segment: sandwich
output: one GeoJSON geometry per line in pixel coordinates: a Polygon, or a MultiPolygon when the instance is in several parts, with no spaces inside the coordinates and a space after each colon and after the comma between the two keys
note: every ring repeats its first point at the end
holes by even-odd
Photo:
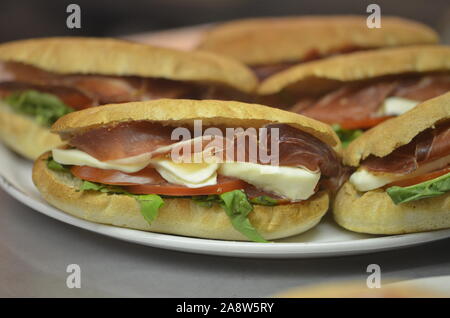
{"type": "Polygon", "coordinates": [[[311,16],[304,17],[265,18],[239,20],[221,24],[208,30],[199,45],[200,49],[222,54],[243,62],[251,67],[260,79],[264,79],[274,74],[287,69],[297,64],[341,54],[347,54],[357,51],[387,47],[437,43],[439,39],[435,31],[420,23],[405,19],[394,17],[382,17],[382,28],[368,28],[366,16],[311,16]]]}
{"type": "Polygon", "coordinates": [[[420,103],[450,91],[450,46],[411,46],[402,48],[393,48],[356,53],[349,55],[335,57],[315,62],[305,63],[273,76],[262,83],[259,88],[260,102],[271,105],[277,105],[323,122],[333,125],[345,146],[364,131],[386,120],[402,114],[413,108],[420,103]]]}
{"type": "Polygon", "coordinates": [[[300,115],[261,105],[211,100],[160,99],[160,100],[108,105],[83,110],[65,115],[51,127],[67,144],[44,154],[35,161],[32,180],[46,201],[65,212],[90,221],[141,230],[204,238],[231,240],[247,240],[259,242],[296,235],[314,227],[328,210],[330,193],[335,190],[341,177],[340,142],[331,127],[300,115]]]}
{"type": "Polygon", "coordinates": [[[246,99],[255,88],[257,81],[253,74],[242,64],[210,53],[198,52],[184,52],[107,38],[67,38],[32,39],[0,44],[0,137],[3,142],[17,152],[30,159],[34,159],[44,152],[61,143],[59,137],[50,133],[50,126],[60,117],[70,112],[104,104],[156,99],[160,98],[225,99],[246,99]]]}
{"type": "Polygon", "coordinates": [[[399,234],[450,228],[450,92],[423,103],[405,114],[385,122],[368,131],[351,143],[344,153],[344,164],[356,169],[338,192],[334,204],[334,217],[338,224],[351,231],[375,234],[399,234]]]}

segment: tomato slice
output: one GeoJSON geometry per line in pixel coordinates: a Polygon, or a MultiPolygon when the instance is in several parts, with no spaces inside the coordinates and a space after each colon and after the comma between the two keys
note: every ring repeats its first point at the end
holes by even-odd
{"type": "Polygon", "coordinates": [[[239,189],[244,189],[247,185],[244,181],[237,179],[220,176],[218,178],[217,184],[198,188],[189,188],[181,185],[171,184],[164,180],[154,168],[148,167],[136,173],[126,173],[116,170],[107,170],[83,166],[72,166],[70,170],[74,176],[84,180],[104,184],[125,186],[126,191],[135,194],[157,194],[179,196],[208,195],[213,194],[219,194],[239,189]]]}
{"type": "Polygon", "coordinates": [[[219,176],[218,181],[216,185],[207,186],[198,188],[190,188],[179,185],[171,184],[160,185],[148,184],[128,186],[126,188],[130,193],[137,194],[156,194],[178,196],[184,196],[207,195],[220,194],[231,191],[239,189],[244,189],[246,185],[244,181],[237,179],[228,178],[219,176]]]}
{"type": "Polygon", "coordinates": [[[426,181],[431,180],[446,174],[450,172],[450,167],[447,167],[440,170],[434,171],[423,175],[410,178],[393,182],[385,186],[387,188],[393,186],[405,187],[410,186],[421,183],[426,181]]]}
{"type": "Polygon", "coordinates": [[[380,117],[372,117],[363,119],[355,120],[349,120],[338,124],[343,128],[346,129],[368,129],[373,127],[377,125],[382,122],[394,117],[396,116],[382,116],[380,117]]]}

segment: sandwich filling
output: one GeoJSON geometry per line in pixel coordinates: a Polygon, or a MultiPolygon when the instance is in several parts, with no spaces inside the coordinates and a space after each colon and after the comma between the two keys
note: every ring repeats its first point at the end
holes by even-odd
{"type": "Polygon", "coordinates": [[[247,99],[245,95],[231,89],[211,84],[198,84],[159,78],[147,78],[132,76],[113,76],[90,74],[59,74],[48,72],[33,66],[15,62],[0,62],[0,99],[14,111],[32,117],[45,126],[49,126],[65,113],[105,104],[149,100],[164,98],[219,99],[247,99]]]}
{"type": "Polygon", "coordinates": [[[350,53],[365,50],[365,49],[360,47],[354,46],[348,46],[338,49],[332,50],[326,53],[322,53],[316,49],[311,49],[301,60],[295,61],[288,61],[272,64],[263,64],[249,66],[257,77],[261,81],[277,73],[281,72],[301,63],[304,63],[330,57],[332,56],[350,53]]]}
{"type": "Polygon", "coordinates": [[[382,158],[371,156],[362,162],[361,166],[351,176],[349,180],[355,187],[359,191],[364,192],[379,189],[385,189],[396,204],[407,202],[440,195],[450,191],[450,122],[448,121],[428,129],[415,137],[409,144],[401,146],[388,155],[382,158]]]}
{"type": "MultiPolygon", "coordinates": [[[[276,148],[279,159],[276,166],[259,158],[253,160],[250,140],[243,147],[238,145],[239,132],[231,136],[223,134],[207,135],[178,141],[170,137],[174,128],[147,121],[135,121],[90,129],[74,136],[69,141],[69,147],[52,150],[52,162],[59,167],[63,167],[75,177],[86,182],[106,187],[120,187],[121,191],[131,195],[152,195],[161,198],[182,197],[191,199],[202,204],[217,203],[223,205],[223,197],[237,192],[241,200],[250,204],[274,205],[285,204],[298,204],[310,198],[320,190],[335,191],[342,179],[342,171],[339,159],[332,149],[314,136],[285,124],[272,124],[264,126],[269,132],[266,141],[271,139],[270,132],[277,128],[276,148]]],[[[250,226],[246,217],[241,219],[247,225],[232,223],[234,227],[252,240],[261,241],[261,237],[247,234],[243,229],[250,226]]],[[[274,150],[274,143],[262,143],[262,135],[259,131],[256,136],[259,148],[266,147],[265,151],[270,155],[274,150]]]]}
{"type": "Polygon", "coordinates": [[[372,127],[393,117],[398,116],[410,110],[420,103],[450,91],[450,74],[444,73],[442,74],[429,74],[410,76],[393,79],[382,79],[366,83],[358,83],[345,85],[320,97],[303,97],[289,110],[308,116],[326,123],[334,125],[336,131],[345,144],[360,135],[361,131],[372,127]]]}

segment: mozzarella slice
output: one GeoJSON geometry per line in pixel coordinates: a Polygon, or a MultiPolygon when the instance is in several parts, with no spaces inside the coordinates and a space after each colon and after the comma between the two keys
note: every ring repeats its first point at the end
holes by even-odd
{"type": "Polygon", "coordinates": [[[379,188],[396,180],[397,178],[393,176],[385,175],[375,175],[364,169],[360,169],[352,174],[349,180],[355,187],[359,191],[363,192],[373,190],[379,188]]]}
{"type": "Polygon", "coordinates": [[[157,170],[164,179],[171,183],[183,185],[192,188],[196,188],[211,185],[215,185],[217,182],[217,170],[219,166],[217,163],[207,164],[209,163],[176,163],[167,159],[151,160],[151,165],[157,170]]]}
{"type": "Polygon", "coordinates": [[[412,109],[420,103],[420,102],[412,100],[399,97],[389,97],[384,100],[384,101],[380,109],[380,115],[387,116],[396,116],[401,115],[412,109]]]}
{"type": "Polygon", "coordinates": [[[217,173],[219,170],[222,175],[237,178],[245,181],[260,189],[271,192],[294,201],[305,200],[315,193],[315,189],[320,177],[320,172],[311,172],[306,169],[297,167],[283,167],[250,163],[236,162],[229,162],[221,164],[215,163],[177,163],[165,158],[138,160],[134,157],[125,158],[118,161],[101,161],[80,150],[74,149],[55,149],[52,151],[54,160],[60,164],[67,165],[88,166],[101,169],[107,169],[118,170],[127,173],[133,173],[141,170],[150,165],[154,167],[164,179],[171,183],[181,185],[192,188],[197,188],[217,184],[217,173]]]}
{"type": "Polygon", "coordinates": [[[227,162],[222,164],[219,170],[221,175],[238,178],[247,182],[260,189],[271,192],[294,201],[306,200],[315,193],[315,189],[320,177],[320,173],[316,172],[311,172],[303,168],[293,167],[284,167],[241,162],[227,162]]]}
{"type": "Polygon", "coordinates": [[[53,149],[52,152],[53,159],[57,162],[64,165],[68,165],[87,166],[102,169],[107,169],[118,170],[127,173],[133,173],[141,170],[149,164],[144,162],[139,163],[121,164],[112,163],[107,161],[100,161],[94,157],[89,155],[85,152],[75,149],[53,149]]]}
{"type": "Polygon", "coordinates": [[[350,183],[354,185],[357,190],[363,192],[373,190],[384,186],[392,182],[406,179],[421,175],[426,173],[444,168],[450,164],[450,155],[444,157],[427,163],[421,166],[412,173],[403,175],[399,174],[392,174],[386,173],[374,174],[366,170],[361,168],[354,172],[349,179],[350,183]]]}

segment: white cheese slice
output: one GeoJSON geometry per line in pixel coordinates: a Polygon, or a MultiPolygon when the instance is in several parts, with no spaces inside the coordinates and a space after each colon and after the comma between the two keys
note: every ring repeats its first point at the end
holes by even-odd
{"type": "Polygon", "coordinates": [[[176,163],[167,159],[151,160],[151,165],[157,170],[164,179],[171,183],[183,185],[192,188],[196,188],[211,185],[215,185],[217,182],[217,170],[219,166],[217,163],[207,164],[209,163],[176,163]]]}
{"type": "Polygon", "coordinates": [[[420,103],[420,102],[413,100],[408,99],[399,97],[389,97],[384,100],[384,101],[380,109],[380,115],[385,116],[398,116],[403,114],[412,109],[420,103]]]}
{"type": "Polygon", "coordinates": [[[429,172],[441,169],[448,166],[450,163],[450,155],[443,157],[438,159],[427,163],[421,166],[413,172],[409,174],[392,174],[386,173],[374,174],[370,172],[365,169],[361,168],[354,172],[349,179],[350,183],[354,185],[357,190],[363,192],[373,190],[384,186],[392,182],[406,179],[421,175],[429,172]]]}
{"type": "Polygon", "coordinates": [[[349,180],[355,187],[359,191],[363,192],[368,191],[379,188],[396,180],[398,177],[386,175],[375,175],[364,169],[360,169],[352,174],[349,180]]]}
{"type": "Polygon", "coordinates": [[[294,201],[306,200],[315,193],[315,189],[320,177],[320,172],[312,172],[300,167],[285,167],[238,162],[214,163],[177,163],[165,158],[138,160],[124,158],[119,161],[101,161],[80,150],[74,149],[55,149],[52,151],[54,160],[60,164],[69,165],[88,166],[101,169],[112,169],[121,171],[127,173],[133,173],[141,170],[149,165],[153,166],[160,174],[164,179],[171,183],[182,185],[192,188],[202,187],[217,184],[217,171],[225,176],[234,177],[245,181],[260,189],[271,192],[294,201]]]}
{"type": "Polygon", "coordinates": [[[77,149],[53,149],[52,152],[53,159],[57,162],[64,165],[68,165],[87,166],[102,169],[109,169],[118,170],[127,173],[133,173],[141,170],[149,164],[144,162],[129,164],[119,164],[113,163],[106,161],[101,161],[92,156],[85,152],[81,151],[77,149]]]}
{"type": "Polygon", "coordinates": [[[241,162],[227,162],[222,164],[219,170],[221,175],[238,178],[247,182],[260,189],[271,192],[294,201],[305,200],[314,194],[316,186],[320,178],[320,172],[311,172],[303,168],[293,167],[284,167],[241,162]]]}

